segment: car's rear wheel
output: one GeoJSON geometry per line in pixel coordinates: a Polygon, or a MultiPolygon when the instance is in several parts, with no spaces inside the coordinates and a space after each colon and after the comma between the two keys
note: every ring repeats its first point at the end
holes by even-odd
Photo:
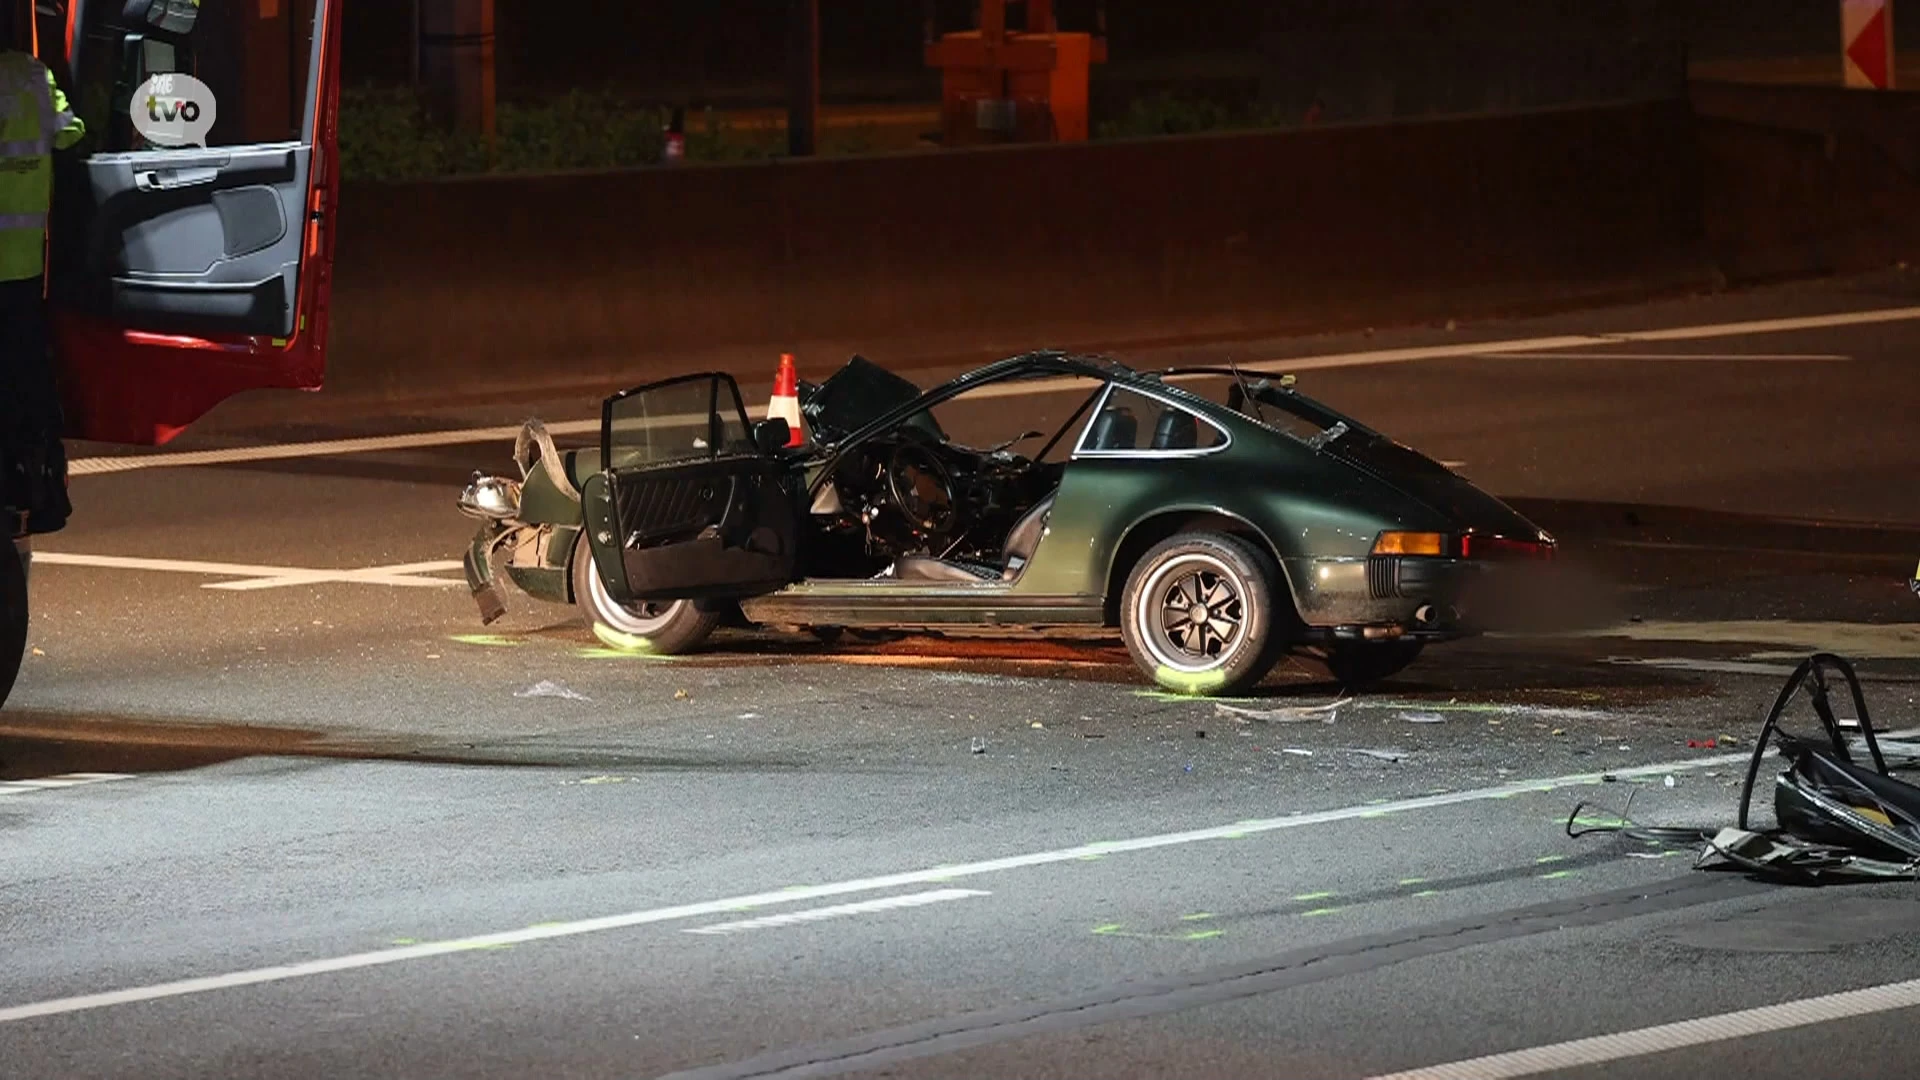
{"type": "Polygon", "coordinates": [[[1323,673],[1346,689],[1363,689],[1389,678],[1403,670],[1417,659],[1423,648],[1423,643],[1415,641],[1388,641],[1384,642],[1351,642],[1312,647],[1299,654],[1299,659],[1311,670],[1323,673]]]}
{"type": "Polygon", "coordinates": [[[586,537],[582,532],[573,553],[571,575],[575,604],[601,639],[621,647],[669,655],[691,651],[705,641],[720,622],[723,612],[703,609],[691,600],[621,603],[612,598],[594,568],[586,537]]]}
{"type": "Polygon", "coordinates": [[[4,705],[16,680],[26,650],[29,626],[29,613],[25,556],[6,549],[0,557],[0,705],[4,705]]]}
{"type": "Polygon", "coordinates": [[[1232,535],[1208,532],[1179,533],[1149,550],[1129,573],[1120,610],[1121,633],[1136,664],[1162,687],[1189,694],[1230,695],[1253,687],[1267,674],[1276,659],[1274,624],[1278,567],[1264,551],[1232,535]]]}

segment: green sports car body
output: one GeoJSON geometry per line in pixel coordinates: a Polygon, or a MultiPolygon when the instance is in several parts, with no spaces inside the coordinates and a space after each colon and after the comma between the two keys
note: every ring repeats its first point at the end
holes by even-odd
{"type": "Polygon", "coordinates": [[[670,653],[690,649],[734,609],[754,624],[824,628],[1118,628],[1140,668],[1167,688],[1221,694],[1251,687],[1289,652],[1317,662],[1346,684],[1363,684],[1401,669],[1427,644],[1478,633],[1480,602],[1512,577],[1514,563],[1552,556],[1555,541],[1506,505],[1434,461],[1293,390],[1291,378],[1253,380],[1234,369],[1136,370],[1105,358],[1044,350],[990,364],[925,392],[858,356],[824,383],[799,389],[808,440],[790,449],[786,421],[750,422],[733,378],[716,372],[653,383],[606,399],[598,448],[559,453],[533,422],[516,447],[521,479],[476,475],[459,504],[484,522],[467,555],[468,578],[488,622],[504,610],[492,575],[495,561],[532,597],[579,604],[605,637],[670,653]],[[941,427],[950,404],[1067,393],[1078,405],[1058,428],[982,449],[961,445],[941,427]],[[1012,447],[1041,436],[1049,441],[1029,458],[1012,447]]]}

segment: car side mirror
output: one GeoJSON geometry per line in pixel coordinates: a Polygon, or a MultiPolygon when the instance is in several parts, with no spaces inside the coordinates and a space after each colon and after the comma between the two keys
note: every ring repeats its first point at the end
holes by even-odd
{"type": "Polygon", "coordinates": [[[787,447],[791,437],[791,427],[784,417],[773,417],[754,425],[753,434],[756,447],[762,454],[771,455],[787,447]]]}

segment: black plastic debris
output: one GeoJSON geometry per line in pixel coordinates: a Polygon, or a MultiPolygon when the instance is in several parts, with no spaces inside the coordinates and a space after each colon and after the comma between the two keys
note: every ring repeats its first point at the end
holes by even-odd
{"type": "Polygon", "coordinates": [[[1920,788],[1891,776],[1854,669],[1845,659],[1820,652],[1799,664],[1779,693],[1756,740],[1742,789],[1736,826],[1713,829],[1646,827],[1633,822],[1624,811],[1615,819],[1599,821],[1581,816],[1588,803],[1578,804],[1568,819],[1567,834],[1614,833],[1645,843],[1705,842],[1695,868],[1743,870],[1771,880],[1804,885],[1880,879],[1920,880],[1920,788]],[[1752,802],[1768,751],[1776,751],[1788,764],[1773,782],[1774,826],[1762,829],[1752,822],[1752,802]],[[1805,737],[1782,730],[1782,718],[1803,693],[1819,722],[1819,735],[1805,737]],[[1844,682],[1853,706],[1853,717],[1835,715],[1833,676],[1844,682]],[[1846,730],[1857,730],[1861,738],[1850,744],[1846,730]]]}

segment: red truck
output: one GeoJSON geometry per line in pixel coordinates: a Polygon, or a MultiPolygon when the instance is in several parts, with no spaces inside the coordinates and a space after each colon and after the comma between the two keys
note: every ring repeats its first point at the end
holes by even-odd
{"type": "MultiPolygon", "coordinates": [[[[318,389],[323,379],[338,178],[337,129],[341,0],[0,0],[14,6],[16,36],[48,65],[89,131],[81,145],[56,155],[54,207],[49,226],[48,298],[69,438],[132,445],[164,444],[226,397],[256,388],[318,389]],[[141,133],[138,113],[212,116],[202,145],[157,145],[141,133]],[[209,101],[154,102],[155,75],[186,74],[209,101]]],[[[0,703],[14,684],[25,647],[29,616],[24,566],[0,557],[0,703]]]]}

